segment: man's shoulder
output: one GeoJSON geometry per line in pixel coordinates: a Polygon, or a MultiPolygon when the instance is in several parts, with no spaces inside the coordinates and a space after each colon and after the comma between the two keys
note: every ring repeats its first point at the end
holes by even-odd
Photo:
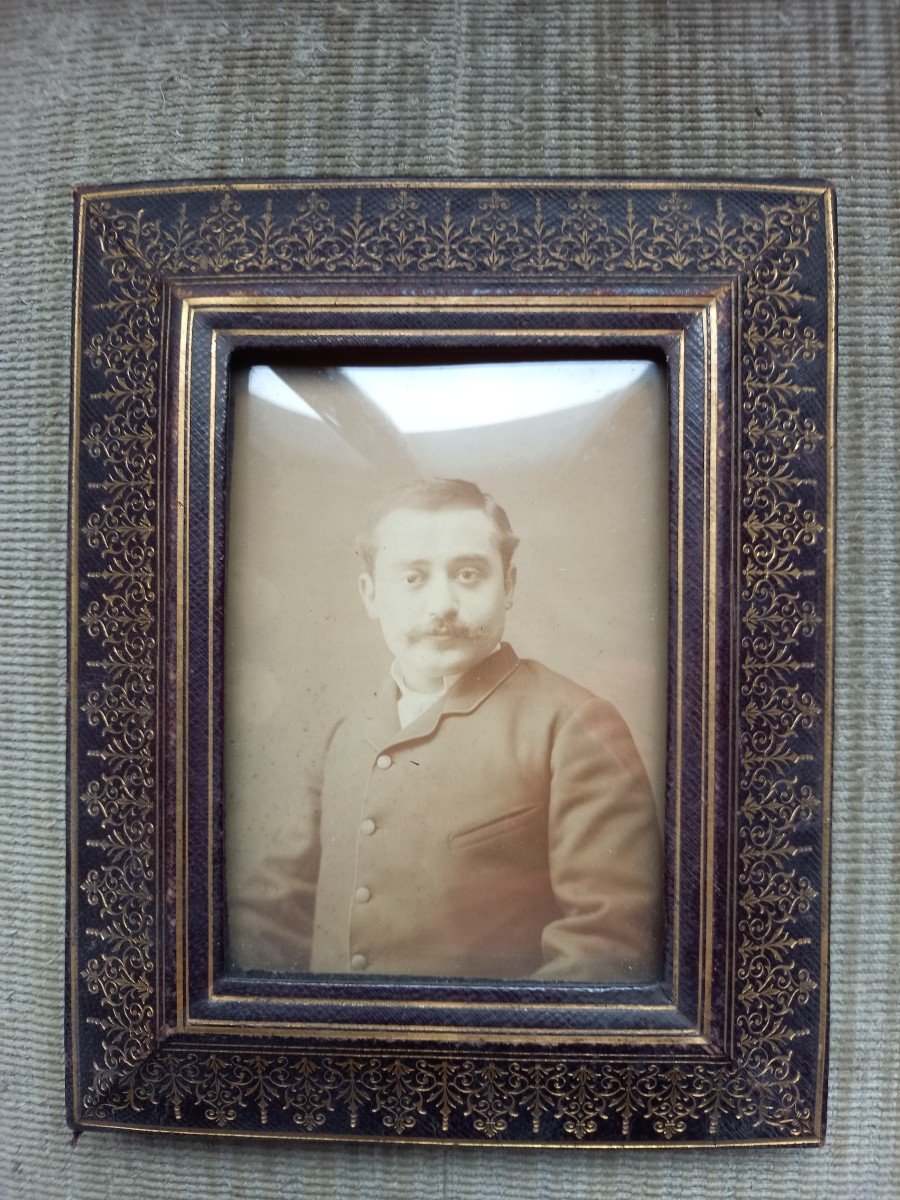
{"type": "Polygon", "coordinates": [[[521,659],[509,682],[517,679],[518,706],[527,721],[549,731],[572,751],[573,747],[592,754],[601,746],[605,754],[608,750],[630,773],[632,778],[646,784],[645,771],[628,725],[615,705],[582,685],[532,659],[521,659]]]}
{"type": "Polygon", "coordinates": [[[587,707],[607,708],[614,712],[614,707],[585,686],[533,659],[519,657],[516,669],[507,681],[512,688],[528,698],[529,703],[537,702],[564,715],[587,707]]]}

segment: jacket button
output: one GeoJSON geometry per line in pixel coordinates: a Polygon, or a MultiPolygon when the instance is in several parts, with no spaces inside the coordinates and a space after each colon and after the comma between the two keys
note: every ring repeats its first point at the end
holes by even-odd
{"type": "Polygon", "coordinates": [[[380,754],[376,760],[376,765],[379,769],[386,770],[391,766],[392,762],[390,755],[386,754],[380,754]]]}
{"type": "Polygon", "coordinates": [[[360,831],[364,834],[370,835],[374,833],[376,828],[375,822],[370,818],[365,818],[360,824],[360,831]]]}
{"type": "Polygon", "coordinates": [[[355,893],[355,901],[358,903],[365,903],[369,901],[371,897],[371,892],[366,886],[360,886],[355,893]]]}
{"type": "Polygon", "coordinates": [[[351,968],[355,970],[363,970],[367,964],[367,959],[363,954],[357,953],[352,956],[350,962],[351,968]]]}

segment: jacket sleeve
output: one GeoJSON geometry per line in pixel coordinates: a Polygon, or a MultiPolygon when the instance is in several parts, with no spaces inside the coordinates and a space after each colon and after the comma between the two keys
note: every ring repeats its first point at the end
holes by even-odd
{"type": "Polygon", "coordinates": [[[234,887],[228,906],[229,958],[237,970],[294,973],[309,971],[316,887],[319,874],[321,799],[325,757],[336,727],[331,731],[322,752],[303,774],[291,825],[244,884],[234,887]]]}
{"type": "Polygon", "coordinates": [[[536,977],[614,982],[646,982],[661,978],[663,871],[661,839],[654,800],[644,768],[626,724],[612,705],[593,697],[574,710],[557,731],[551,757],[551,785],[548,829],[550,877],[560,916],[544,928],[542,938],[544,962],[536,977]]]}

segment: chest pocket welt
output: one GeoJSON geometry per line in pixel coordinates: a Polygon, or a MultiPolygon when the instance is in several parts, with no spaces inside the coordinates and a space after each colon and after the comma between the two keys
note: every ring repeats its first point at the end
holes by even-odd
{"type": "Polygon", "coordinates": [[[517,837],[533,824],[539,811],[534,805],[515,809],[483,822],[468,826],[450,835],[449,842],[451,849],[461,849],[490,842],[505,840],[510,837],[517,837]]]}

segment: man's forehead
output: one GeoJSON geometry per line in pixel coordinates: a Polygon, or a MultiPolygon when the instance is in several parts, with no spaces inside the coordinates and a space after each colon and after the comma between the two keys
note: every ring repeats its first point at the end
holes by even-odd
{"type": "Polygon", "coordinates": [[[434,510],[399,508],[388,513],[379,521],[375,531],[376,550],[394,556],[406,556],[413,553],[416,558],[438,558],[469,553],[482,554],[499,551],[499,536],[495,523],[483,510],[471,508],[454,508],[434,510]]]}

